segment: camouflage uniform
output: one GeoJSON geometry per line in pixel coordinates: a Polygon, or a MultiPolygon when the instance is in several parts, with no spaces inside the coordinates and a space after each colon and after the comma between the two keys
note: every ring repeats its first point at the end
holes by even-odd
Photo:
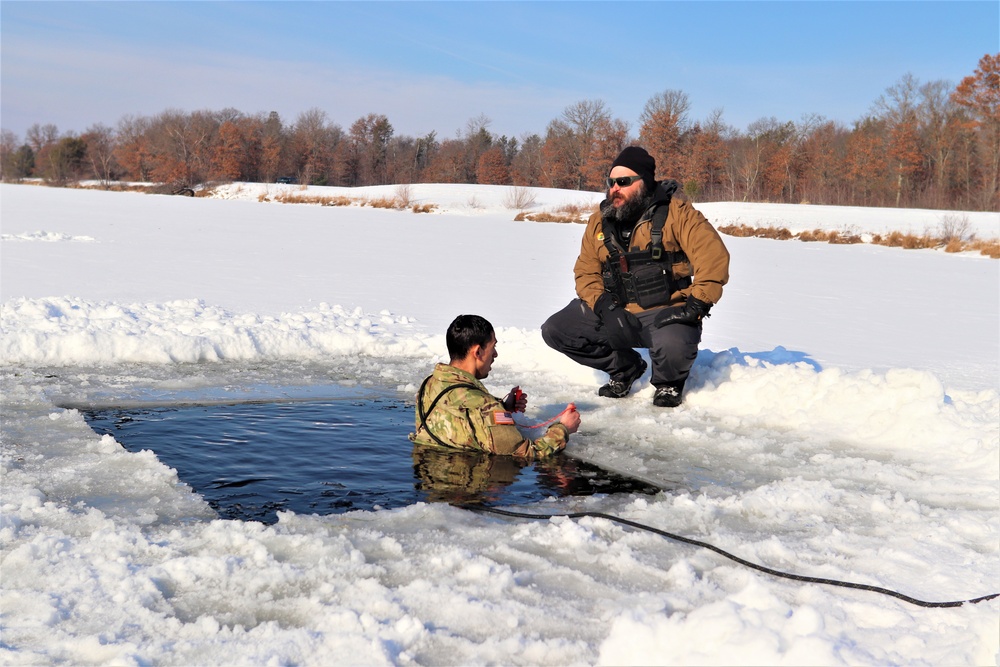
{"type": "Polygon", "coordinates": [[[437,364],[434,371],[424,386],[423,395],[417,395],[416,418],[416,432],[409,436],[414,443],[441,446],[434,436],[448,446],[463,449],[481,450],[488,453],[526,457],[544,457],[563,449],[568,441],[569,431],[562,423],[551,424],[544,436],[534,441],[524,437],[516,427],[511,416],[499,399],[491,395],[473,375],[448,364],[437,364]],[[420,418],[421,408],[426,416],[426,429],[422,424],[420,418]],[[432,404],[446,389],[447,391],[428,414],[432,404]],[[455,385],[472,385],[450,390],[446,388],[455,385]]]}

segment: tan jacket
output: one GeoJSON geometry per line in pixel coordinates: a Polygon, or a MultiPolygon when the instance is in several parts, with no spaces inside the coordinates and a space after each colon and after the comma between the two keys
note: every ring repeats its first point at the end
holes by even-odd
{"type": "MultiPolygon", "coordinates": [[[[673,265],[674,278],[694,277],[690,287],[678,291],[671,295],[670,305],[682,305],[689,294],[706,303],[713,304],[720,300],[724,285],[728,282],[730,255],[719,234],[707,219],[688,202],[676,197],[671,199],[668,215],[663,230],[663,246],[666,251],[684,251],[689,261],[673,265]]],[[[580,253],[574,267],[577,296],[593,308],[599,296],[605,292],[601,275],[603,263],[609,254],[604,242],[601,213],[597,211],[590,217],[582,240],[580,253]]],[[[635,225],[631,239],[632,249],[647,250],[651,240],[651,213],[635,225]]],[[[644,310],[631,302],[626,308],[633,313],[644,310]]]]}

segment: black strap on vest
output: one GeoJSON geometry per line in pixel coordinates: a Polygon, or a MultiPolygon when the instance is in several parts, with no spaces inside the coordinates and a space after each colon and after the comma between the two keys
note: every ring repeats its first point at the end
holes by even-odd
{"type": "Polygon", "coordinates": [[[432,438],[435,441],[442,446],[454,449],[455,446],[444,442],[430,430],[426,420],[443,396],[454,389],[462,388],[466,388],[482,392],[482,389],[470,383],[462,383],[450,385],[441,391],[435,398],[426,412],[423,409],[423,397],[426,386],[433,376],[427,377],[421,385],[417,395],[417,408],[420,419],[420,425],[432,438]]]}
{"type": "Polygon", "coordinates": [[[651,223],[651,241],[650,248],[652,260],[659,261],[662,257],[663,252],[662,235],[662,231],[669,211],[670,197],[668,196],[667,201],[656,208],[653,215],[651,223]]]}

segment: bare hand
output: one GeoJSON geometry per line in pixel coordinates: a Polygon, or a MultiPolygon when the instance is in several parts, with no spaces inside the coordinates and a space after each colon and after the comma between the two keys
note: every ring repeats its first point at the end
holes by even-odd
{"type": "Polygon", "coordinates": [[[565,426],[570,434],[577,432],[581,422],[580,414],[576,409],[574,405],[570,404],[568,407],[573,409],[567,409],[560,415],[559,422],[565,426]]]}

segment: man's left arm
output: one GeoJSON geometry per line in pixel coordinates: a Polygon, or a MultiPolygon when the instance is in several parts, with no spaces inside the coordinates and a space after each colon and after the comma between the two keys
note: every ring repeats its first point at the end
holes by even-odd
{"type": "Polygon", "coordinates": [[[685,304],[661,309],[654,321],[655,326],[660,327],[675,324],[698,325],[708,315],[711,307],[721,299],[723,287],[729,280],[729,253],[719,234],[703,215],[687,202],[677,202],[672,208],[672,229],[676,240],[691,264],[694,276],[692,284],[687,290],[687,298],[685,304]]]}
{"type": "Polygon", "coordinates": [[[688,295],[709,306],[718,302],[729,279],[730,254],[718,232],[705,217],[688,202],[677,202],[677,210],[678,222],[675,228],[676,239],[692,265],[694,276],[692,284],[688,291],[688,295]]]}

